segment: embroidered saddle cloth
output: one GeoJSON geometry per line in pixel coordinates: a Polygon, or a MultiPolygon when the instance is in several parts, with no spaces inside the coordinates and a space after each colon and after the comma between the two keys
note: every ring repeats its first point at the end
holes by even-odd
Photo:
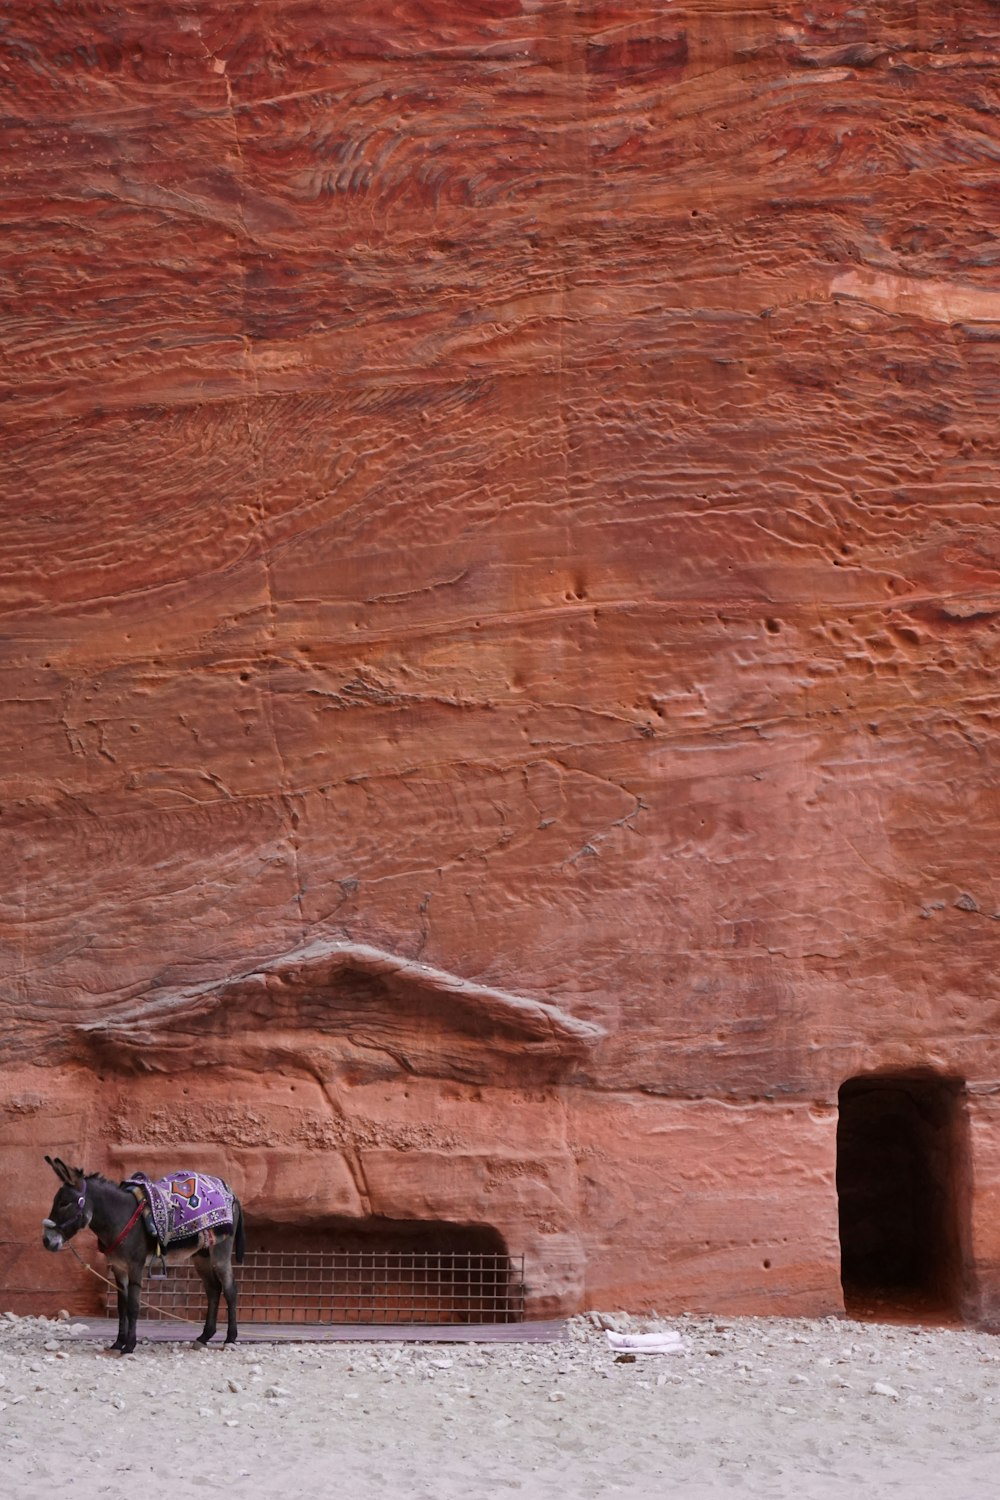
{"type": "Polygon", "coordinates": [[[178,1171],[158,1180],[152,1181],[143,1173],[136,1173],[123,1185],[133,1188],[141,1188],[145,1194],[153,1231],[163,1247],[213,1229],[231,1229],[234,1221],[233,1207],[234,1195],[224,1180],[198,1172],[178,1171]]]}

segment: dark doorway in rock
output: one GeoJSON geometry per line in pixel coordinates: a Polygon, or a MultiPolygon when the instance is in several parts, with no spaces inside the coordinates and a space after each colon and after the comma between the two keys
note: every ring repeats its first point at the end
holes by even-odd
{"type": "Polygon", "coordinates": [[[842,1281],[846,1309],[851,1316],[891,1320],[952,1321],[961,1317],[964,1295],[963,1219],[967,1205],[967,1160],[964,1085],[958,1080],[917,1073],[861,1076],[848,1080],[840,1089],[837,1141],[837,1171],[842,1281]]]}

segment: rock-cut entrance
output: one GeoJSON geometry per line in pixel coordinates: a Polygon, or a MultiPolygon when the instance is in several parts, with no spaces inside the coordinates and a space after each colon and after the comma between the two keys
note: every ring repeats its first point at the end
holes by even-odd
{"type": "Polygon", "coordinates": [[[959,1317],[963,1302],[963,1226],[968,1183],[963,1084],[959,1081],[928,1074],[861,1075],[845,1082],[839,1092],[837,1168],[842,1281],[847,1312],[853,1316],[935,1320],[959,1317]]]}

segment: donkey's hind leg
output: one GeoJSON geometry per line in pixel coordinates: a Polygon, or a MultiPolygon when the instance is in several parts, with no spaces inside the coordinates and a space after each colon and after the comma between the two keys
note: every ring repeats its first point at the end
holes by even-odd
{"type": "Polygon", "coordinates": [[[204,1327],[196,1342],[206,1346],[216,1333],[218,1309],[222,1288],[222,1284],[208,1252],[202,1251],[195,1254],[191,1259],[203,1283],[207,1300],[207,1313],[204,1327]]]}
{"type": "Polygon", "coordinates": [[[217,1247],[218,1258],[216,1264],[216,1270],[226,1302],[227,1314],[227,1325],[226,1344],[235,1343],[238,1335],[237,1320],[237,1289],[232,1264],[232,1254],[233,1242],[230,1238],[217,1247]]]}

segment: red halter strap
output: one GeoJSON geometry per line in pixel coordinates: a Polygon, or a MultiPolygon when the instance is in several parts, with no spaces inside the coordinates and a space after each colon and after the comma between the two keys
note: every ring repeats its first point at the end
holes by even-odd
{"type": "Polygon", "coordinates": [[[144,1207],[144,1202],[139,1202],[131,1217],[118,1235],[111,1244],[106,1245],[98,1239],[98,1247],[104,1255],[109,1256],[118,1248],[139,1219],[144,1207]]]}

